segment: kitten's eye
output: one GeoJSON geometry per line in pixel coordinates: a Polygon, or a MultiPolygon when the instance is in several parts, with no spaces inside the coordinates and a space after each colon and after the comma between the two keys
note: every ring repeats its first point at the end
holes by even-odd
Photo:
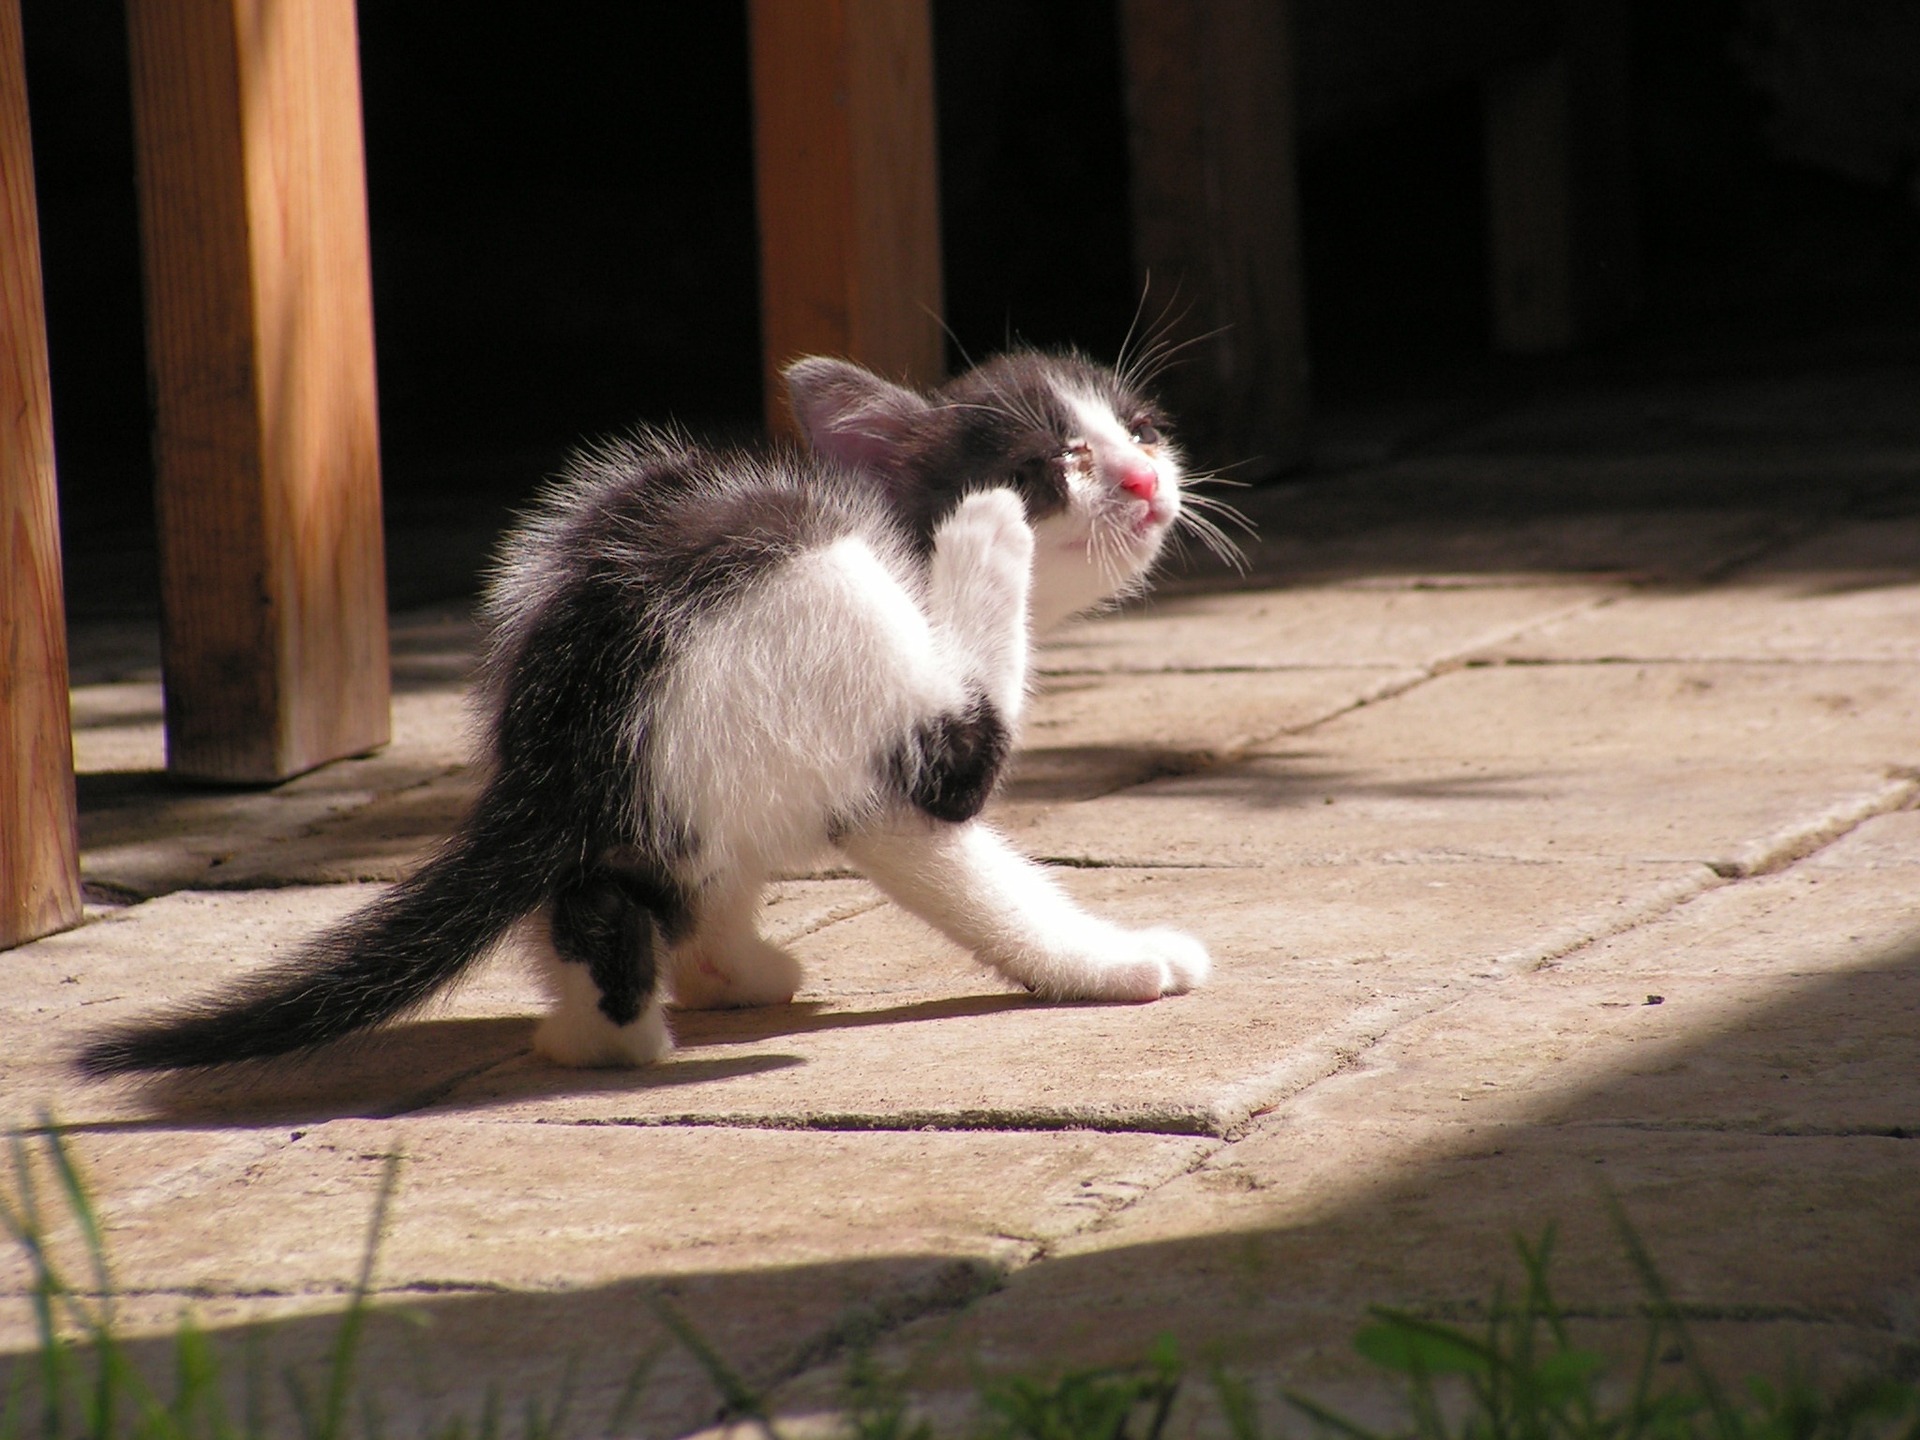
{"type": "Polygon", "coordinates": [[[1130,437],[1135,444],[1146,446],[1159,444],[1162,439],[1161,431],[1150,421],[1142,420],[1135,423],[1131,428],[1130,437]]]}

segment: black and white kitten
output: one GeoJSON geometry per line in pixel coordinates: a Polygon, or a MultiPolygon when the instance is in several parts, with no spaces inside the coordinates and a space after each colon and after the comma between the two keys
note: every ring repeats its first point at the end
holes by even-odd
{"type": "Polygon", "coordinates": [[[1021,352],[993,359],[924,396],[834,359],[802,359],[785,372],[794,410],[814,454],[717,452],[653,431],[581,454],[504,546],[485,611],[491,627],[479,694],[486,718],[484,786],[463,827],[412,877],[225,996],[109,1034],[83,1051],[81,1067],[95,1073],[222,1064],[310,1047],[395,1018],[449,985],[517,925],[554,998],[533,1042],[541,1055],[566,1065],[645,1064],[671,1050],[663,990],[682,1008],[788,1002],[802,980],[798,961],[756,933],[757,900],[772,874],[805,866],[832,845],[891,897],[1013,982],[1051,1000],[1145,1001],[1201,984],[1210,964],[1199,942],[1172,929],[1126,930],[1090,915],[976,817],[1000,780],[1024,705],[1030,632],[1141,586],[1182,510],[1180,458],[1151,402],[1123,378],[1080,357],[1021,352]]]}

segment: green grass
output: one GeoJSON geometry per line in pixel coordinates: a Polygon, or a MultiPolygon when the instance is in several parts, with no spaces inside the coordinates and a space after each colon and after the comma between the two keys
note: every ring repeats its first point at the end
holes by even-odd
{"type": "MultiPolygon", "coordinates": [[[[1377,1430],[1306,1395],[1287,1391],[1264,1413],[1248,1380],[1223,1367],[1192,1368],[1165,1338],[1133,1366],[979,1379],[967,1440],[1171,1440],[1206,1414],[1205,1432],[1242,1440],[1700,1440],[1920,1440],[1920,1387],[1886,1378],[1827,1388],[1801,1377],[1728,1386],[1706,1364],[1647,1250],[1615,1204],[1613,1223],[1642,1288],[1640,1354],[1631,1375],[1613,1377],[1600,1354],[1576,1345],[1549,1285],[1554,1232],[1517,1246],[1523,1280],[1516,1300],[1496,1291],[1484,1325],[1472,1330],[1381,1307],[1355,1337],[1355,1349],[1395,1388],[1405,1418],[1391,1430],[1377,1430]]],[[[69,1282],[48,1250],[49,1215],[27,1137],[11,1137],[12,1194],[0,1194],[0,1221],[29,1263],[39,1348],[15,1369],[0,1406],[0,1440],[125,1437],[129,1440],[339,1440],[386,1435],[382,1417],[356,1384],[355,1365],[369,1315],[373,1270],[395,1192],[399,1160],[389,1159],[369,1224],[361,1268],[324,1362],[313,1373],[286,1367],[271,1378],[258,1331],[244,1351],[238,1414],[227,1408],[222,1353],[186,1318],[172,1335],[171,1384],[157,1386],[131,1361],[115,1327],[113,1287],[99,1217],[56,1126],[40,1131],[54,1201],[78,1227],[89,1274],[84,1288],[69,1282]],[[277,1383],[283,1417],[270,1419],[277,1383]]],[[[550,1394],[524,1397],[511,1407],[490,1388],[475,1415],[440,1418],[422,1432],[428,1440],[539,1440],[579,1433],[627,1434],[659,1350],[638,1357],[613,1407],[602,1417],[575,1416],[573,1365],[550,1394]]],[[[890,1371],[858,1349],[845,1364],[842,1415],[848,1440],[940,1440],[945,1434],[915,1404],[913,1371],[890,1371]]],[[[656,1295],[655,1316],[715,1386],[731,1419],[783,1440],[771,1407],[684,1314],[656,1295]]]]}

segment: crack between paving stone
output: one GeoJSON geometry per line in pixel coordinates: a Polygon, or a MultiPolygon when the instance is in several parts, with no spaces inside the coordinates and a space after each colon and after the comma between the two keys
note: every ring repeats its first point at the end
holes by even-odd
{"type": "Polygon", "coordinates": [[[1528,668],[1532,669],[1631,666],[1647,668],[1692,666],[1736,666],[1744,668],[1795,668],[1812,669],[1825,666],[1860,668],[1882,666],[1912,668],[1913,659],[1890,656],[1739,656],[1735,655],[1661,656],[1605,655],[1575,658],[1540,656],[1510,656],[1468,661],[1467,668],[1528,668]]]}
{"type": "Polygon", "coordinates": [[[1221,1138],[1213,1108],[1152,1111],[1020,1110],[974,1109],[891,1112],[816,1112],[805,1114],[756,1116],[709,1112],[535,1119],[532,1123],[567,1127],[692,1128],[859,1133],[962,1132],[1045,1133],[1075,1131],[1098,1133],[1221,1138]]]}
{"type": "Polygon", "coordinates": [[[1556,1128],[1607,1130],[1624,1130],[1648,1133],[1723,1133],[1787,1139],[1888,1139],[1898,1141],[1920,1141],[1920,1125],[1835,1125],[1831,1126],[1704,1121],[1657,1121],[1616,1118],[1567,1122],[1556,1128]]]}
{"type": "MultiPolygon", "coordinates": [[[[1899,1328],[1891,1318],[1862,1310],[1749,1302],[1720,1304],[1704,1301],[1676,1301],[1672,1309],[1686,1321],[1753,1323],[1796,1323],[1851,1326],[1881,1332],[1897,1332],[1899,1328]]],[[[1556,1312],[1565,1319],[1587,1321],[1643,1321],[1647,1314],[1644,1302],[1630,1305],[1555,1305],[1556,1312]]],[[[1488,1315],[1483,1301],[1435,1302],[1405,1310],[1420,1319],[1444,1323],[1484,1321],[1488,1315]]]]}
{"type": "Polygon", "coordinates": [[[437,1081],[432,1085],[380,1107],[365,1112],[357,1118],[380,1120],[393,1119],[428,1108],[445,1098],[466,1083],[521,1058],[517,1053],[485,1060],[437,1081]]]}
{"type": "MultiPolygon", "coordinates": [[[[852,1308],[776,1366],[761,1388],[765,1393],[843,1358],[849,1351],[868,1347],[922,1319],[943,1313],[958,1316],[979,1301],[1001,1291],[1013,1276],[1051,1260],[1061,1240],[1095,1232],[1176,1179],[1195,1172],[1228,1144],[1220,1140],[1191,1162],[1156,1183],[1143,1185],[1132,1195],[1102,1206],[1094,1216],[1052,1238],[991,1231],[990,1237],[1024,1248],[1026,1254],[1001,1263],[974,1258],[950,1262],[931,1282],[908,1293],[852,1308]]],[[[682,1434],[695,1434],[733,1417],[721,1415],[708,1424],[682,1434]]]]}
{"type": "Polygon", "coordinates": [[[1833,805],[1825,812],[1759,841],[1757,851],[1745,857],[1737,855],[1706,862],[1724,882],[1769,876],[1827,848],[1875,817],[1904,809],[1920,796],[1920,772],[1910,767],[1891,767],[1880,790],[1833,805]]]}
{"type": "MultiPolygon", "coordinates": [[[[1025,1263],[1009,1267],[972,1256],[946,1262],[927,1282],[847,1307],[840,1315],[755,1378],[755,1389],[763,1399],[773,1391],[852,1352],[861,1350],[921,1319],[940,1314],[957,1313],[1003,1288],[1009,1275],[1025,1263]]],[[[718,1425],[738,1424],[742,1417],[724,1408],[678,1435],[703,1434],[718,1425]]]]}

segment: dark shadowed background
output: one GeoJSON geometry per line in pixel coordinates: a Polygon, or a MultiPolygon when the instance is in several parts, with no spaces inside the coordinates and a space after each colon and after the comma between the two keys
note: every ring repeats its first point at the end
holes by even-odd
{"type": "MultiPolygon", "coordinates": [[[[585,0],[500,13],[368,0],[360,14],[385,482],[391,517],[446,516],[453,565],[393,566],[395,601],[408,602],[471,572],[499,520],[578,437],[671,416],[700,429],[751,431],[761,412],[745,6],[585,0]]],[[[1920,354],[1920,8],[1900,0],[1638,0],[1635,16],[1633,116],[1644,299],[1633,330],[1581,356],[1525,361],[1495,357],[1488,346],[1479,123],[1475,90],[1444,91],[1302,135],[1300,176],[1307,305],[1317,414],[1392,404],[1472,403],[1476,395],[1576,374],[1761,367],[1782,370],[1920,354]]],[[[1113,354],[1135,312],[1118,30],[1112,0],[941,0],[935,7],[946,296],[954,362],[1017,338],[1113,354]]],[[[24,0],[71,613],[149,612],[155,605],[142,327],[124,20],[116,0],[24,0]]]]}

